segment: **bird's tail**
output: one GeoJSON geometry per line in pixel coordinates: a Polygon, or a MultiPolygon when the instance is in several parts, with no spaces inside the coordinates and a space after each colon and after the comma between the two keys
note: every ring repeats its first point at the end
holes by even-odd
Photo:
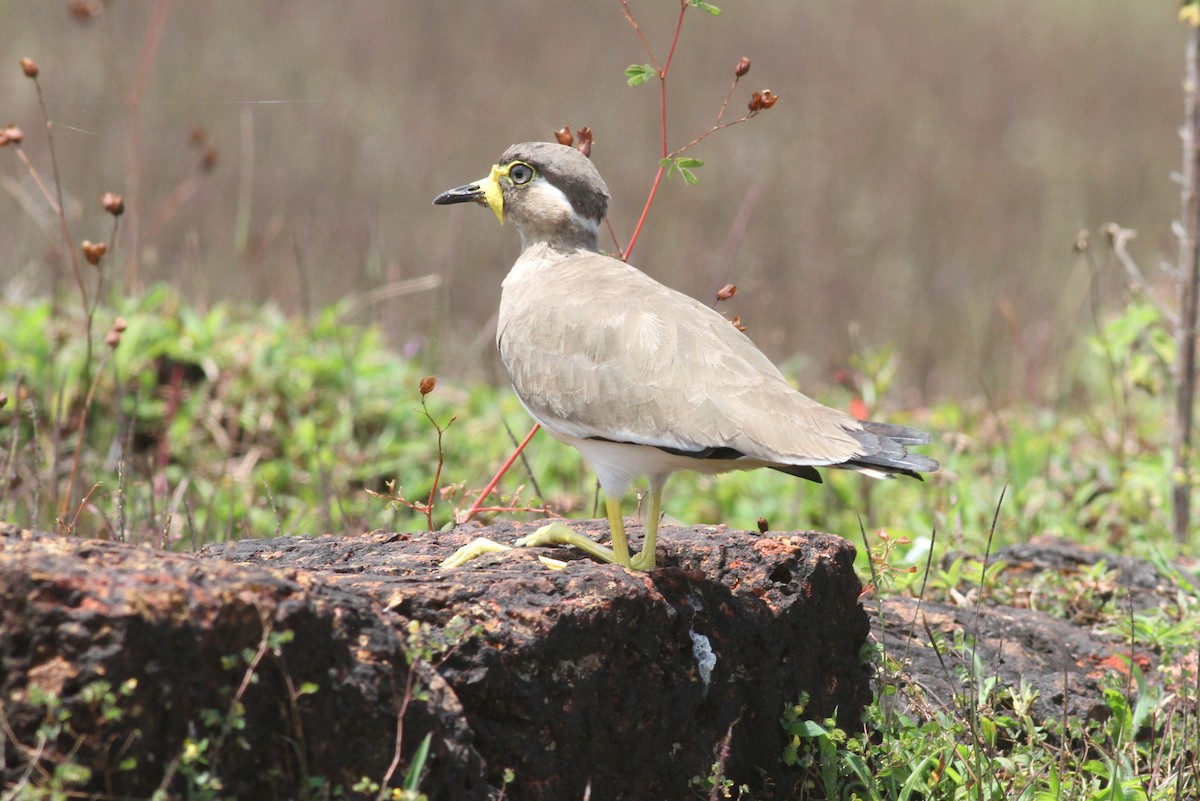
{"type": "Polygon", "coordinates": [[[857,471],[878,478],[890,478],[900,475],[921,479],[920,473],[936,472],[940,467],[936,460],[909,451],[908,447],[928,444],[932,440],[928,433],[906,426],[864,420],[862,431],[850,432],[867,448],[867,454],[833,466],[857,471]]]}

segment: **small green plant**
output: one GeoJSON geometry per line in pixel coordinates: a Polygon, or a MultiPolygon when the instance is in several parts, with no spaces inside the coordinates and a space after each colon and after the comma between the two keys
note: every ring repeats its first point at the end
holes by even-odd
{"type": "Polygon", "coordinates": [[[90,783],[97,769],[111,774],[134,770],[137,766],[136,760],[126,755],[130,741],[115,750],[108,750],[103,765],[85,765],[79,751],[94,746],[101,741],[109,726],[122,720],[125,714],[123,706],[137,689],[137,679],[128,679],[116,687],[104,680],[96,680],[84,686],[70,705],[65,702],[59,692],[45,689],[34,682],[27,687],[28,703],[40,710],[41,718],[32,744],[23,744],[11,738],[11,728],[0,710],[0,735],[20,753],[27,766],[24,774],[0,795],[4,801],[65,801],[90,783]]]}
{"type": "Polygon", "coordinates": [[[403,693],[397,698],[396,725],[393,759],[379,782],[365,776],[355,786],[356,791],[375,794],[377,801],[392,799],[399,801],[421,801],[426,798],[418,790],[433,735],[427,734],[412,755],[401,786],[397,788],[389,787],[401,764],[405,718],[409,705],[415,700],[428,699],[427,689],[419,680],[418,673],[425,669],[437,669],[465,639],[478,633],[479,629],[457,615],[443,626],[433,626],[426,622],[411,620],[407,627],[405,657],[408,662],[409,668],[403,693]]]}
{"type": "Polygon", "coordinates": [[[436,387],[436,377],[426,376],[420,380],[419,388],[422,415],[428,420],[436,432],[437,452],[437,463],[428,496],[424,501],[411,501],[403,497],[403,488],[397,486],[394,480],[388,480],[385,484],[387,490],[386,494],[367,489],[368,494],[386,500],[391,508],[406,507],[424,515],[426,519],[426,524],[429,531],[435,531],[433,519],[434,503],[437,496],[445,460],[444,439],[445,432],[454,423],[456,418],[452,416],[442,425],[430,414],[425,398],[436,387]]]}
{"type": "Polygon", "coordinates": [[[730,748],[735,724],[731,724],[717,750],[717,759],[711,764],[707,775],[695,775],[689,782],[689,787],[696,792],[704,794],[709,801],[732,798],[743,799],[751,790],[746,784],[736,785],[725,773],[726,763],[730,755],[730,748]]]}

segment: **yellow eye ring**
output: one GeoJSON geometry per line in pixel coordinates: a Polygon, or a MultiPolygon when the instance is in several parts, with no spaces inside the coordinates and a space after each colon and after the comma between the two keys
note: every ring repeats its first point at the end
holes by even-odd
{"type": "Polygon", "coordinates": [[[527,184],[532,181],[536,174],[535,170],[529,165],[523,162],[514,162],[507,167],[507,175],[510,181],[515,185],[519,186],[527,184]]]}

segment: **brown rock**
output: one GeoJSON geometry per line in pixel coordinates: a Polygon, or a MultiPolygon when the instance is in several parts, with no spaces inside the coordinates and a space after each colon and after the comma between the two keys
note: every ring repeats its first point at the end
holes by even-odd
{"type": "MultiPolygon", "coordinates": [[[[285,797],[318,776],[326,788],[349,788],[362,776],[381,779],[392,757],[397,711],[408,674],[406,632],[413,619],[441,627],[459,615],[477,627],[447,660],[419,675],[430,696],[412,703],[404,720],[404,765],[426,732],[434,733],[423,789],[432,798],[483,798],[498,792],[506,767],[516,774],[504,793],[510,800],[584,798],[639,799],[687,798],[690,778],[706,774],[731,728],[728,776],[756,788],[757,798],[788,797],[795,778],[782,764],[781,711],[805,692],[813,718],[838,713],[844,726],[853,726],[869,697],[868,674],[858,657],[868,631],[853,567],[853,547],[839,538],[807,531],[768,537],[720,529],[664,527],[659,570],[641,575],[557,551],[569,564],[561,571],[546,570],[528,550],[488,556],[452,572],[435,567],[452,550],[480,533],[504,543],[530,530],[529,526],[503,525],[486,530],[240,541],[187,557],[121,545],[0,530],[0,653],[6,667],[1,688],[6,720],[20,743],[33,744],[41,712],[28,696],[30,682],[56,689],[72,712],[72,728],[40,756],[42,769],[65,757],[78,739],[85,744],[74,758],[94,769],[91,790],[132,794],[153,792],[182,753],[184,736],[204,736],[205,710],[228,710],[251,657],[263,641],[263,629],[294,632],[291,642],[267,649],[243,695],[246,728],[210,734],[221,747],[209,762],[230,797],[285,797]],[[139,683],[118,721],[93,720],[81,689],[100,676],[115,686],[133,676],[139,683]],[[133,771],[114,770],[126,755],[139,759],[133,771]],[[305,681],[317,691],[296,694],[305,681]]],[[[15,763],[4,765],[5,782],[26,774],[33,752],[19,749],[15,763]]],[[[598,536],[605,523],[579,523],[598,536]]]]}
{"type": "Polygon", "coordinates": [[[974,694],[974,687],[994,677],[1002,687],[1020,688],[1022,683],[1037,696],[1029,711],[1035,721],[1062,720],[1064,714],[1074,719],[1104,719],[1109,714],[1100,681],[1114,671],[1127,677],[1130,660],[1146,673],[1153,669],[1159,659],[1151,648],[1096,629],[1097,613],[1090,606],[1119,604],[1118,609],[1142,610],[1169,602],[1168,581],[1144,560],[1104,553],[1061,538],[1045,536],[997,552],[990,562],[1001,569],[996,580],[1009,588],[1029,587],[1038,573],[1052,572],[1069,577],[1103,561],[1113,572],[1113,581],[1094,588],[1093,598],[1064,613],[1054,614],[1025,606],[1000,604],[987,596],[966,598],[961,605],[921,602],[911,598],[889,598],[867,605],[873,621],[873,636],[901,666],[902,676],[880,678],[901,685],[901,692],[891,701],[904,711],[926,719],[931,709],[952,709],[974,694]]]}

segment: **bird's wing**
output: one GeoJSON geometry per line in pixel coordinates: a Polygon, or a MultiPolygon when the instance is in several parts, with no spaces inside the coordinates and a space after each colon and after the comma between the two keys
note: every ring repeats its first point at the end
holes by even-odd
{"type": "Polygon", "coordinates": [[[823,406],[795,390],[752,342],[723,316],[692,298],[664,286],[621,261],[597,254],[579,254],[522,268],[520,260],[505,282],[497,340],[516,392],[534,417],[552,430],[582,439],[600,438],[693,452],[713,448],[732,448],[753,459],[780,464],[834,464],[869,453],[876,438],[851,416],[823,406]]]}

